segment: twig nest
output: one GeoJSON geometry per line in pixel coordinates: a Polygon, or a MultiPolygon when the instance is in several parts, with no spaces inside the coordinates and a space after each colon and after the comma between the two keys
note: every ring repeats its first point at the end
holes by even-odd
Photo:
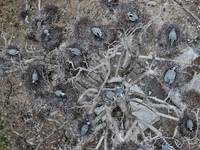
{"type": "Polygon", "coordinates": [[[119,1],[120,0],[98,0],[98,1],[102,8],[103,8],[107,7],[109,10],[114,11],[113,9],[116,9],[117,5],[118,7],[119,1]]]}
{"type": "Polygon", "coordinates": [[[34,64],[36,65],[30,65],[27,70],[23,72],[22,77],[22,79],[24,83],[24,85],[29,94],[35,98],[36,97],[38,97],[43,96],[48,89],[47,72],[44,66],[39,64],[34,64]],[[35,77],[35,75],[36,71],[37,73],[35,77]]]}
{"type": "Polygon", "coordinates": [[[71,83],[63,84],[63,83],[55,86],[50,90],[48,91],[44,97],[44,101],[50,106],[52,110],[58,110],[62,112],[63,113],[68,113],[72,112],[78,108],[76,108],[78,96],[79,95],[77,91],[73,86],[71,83]],[[57,91],[61,91],[58,94],[54,92],[57,91]]]}
{"type": "Polygon", "coordinates": [[[43,25],[38,36],[40,43],[45,50],[50,51],[51,51],[57,47],[59,47],[61,42],[62,42],[62,29],[59,27],[55,25],[45,25],[44,27],[43,25]],[[48,31],[48,33],[44,32],[47,31],[48,31]]]}
{"type": "Polygon", "coordinates": [[[9,58],[3,55],[0,55],[0,80],[3,80],[6,75],[6,71],[9,70],[12,65],[12,63],[10,59],[7,59],[9,58]]]}
{"type": "Polygon", "coordinates": [[[16,61],[20,61],[23,57],[23,55],[19,46],[15,44],[12,44],[8,45],[8,46],[5,51],[6,51],[6,55],[10,58],[11,58],[16,61]]]}
{"type": "Polygon", "coordinates": [[[190,91],[186,91],[181,95],[183,95],[182,98],[184,102],[188,105],[190,109],[196,108],[200,108],[200,102],[199,97],[200,99],[200,93],[196,92],[198,91],[192,90],[188,90],[190,91]]]}
{"type": "Polygon", "coordinates": [[[178,65],[172,62],[166,61],[158,61],[160,62],[156,62],[157,70],[157,74],[155,76],[160,82],[163,86],[171,88],[175,88],[179,87],[179,88],[181,87],[191,80],[192,78],[187,72],[178,65]]]}
{"type": "Polygon", "coordinates": [[[173,23],[165,23],[162,27],[158,32],[158,43],[162,48],[162,49],[166,51],[166,50],[169,51],[174,50],[177,46],[183,42],[184,36],[183,32],[184,33],[180,27],[180,25],[173,23]]]}
{"type": "Polygon", "coordinates": [[[32,149],[30,145],[29,145],[24,137],[18,136],[16,139],[15,143],[14,144],[17,149],[24,150],[31,150],[32,149]]]}
{"type": "Polygon", "coordinates": [[[191,115],[184,115],[184,117],[180,119],[179,126],[179,130],[182,136],[184,136],[192,138],[196,135],[197,126],[198,128],[197,122],[195,117],[191,115]]]}
{"type": "Polygon", "coordinates": [[[19,15],[19,19],[24,21],[25,19],[29,14],[28,10],[23,10],[19,15]]]}
{"type": "Polygon", "coordinates": [[[137,2],[132,2],[128,3],[120,3],[117,8],[116,14],[117,22],[119,27],[126,30],[132,28],[136,27],[137,26],[142,23],[146,22],[146,17],[144,9],[139,6],[137,2]]]}
{"type": "Polygon", "coordinates": [[[126,141],[128,142],[123,142],[117,145],[114,149],[115,150],[136,150],[140,148],[143,148],[132,141],[126,141]]]}
{"type": "Polygon", "coordinates": [[[82,45],[76,44],[78,43],[74,43],[66,47],[65,56],[66,58],[64,59],[69,59],[69,62],[70,60],[73,64],[73,65],[75,68],[80,67],[86,67],[86,63],[84,59],[85,58],[83,57],[87,55],[85,51],[81,46],[82,45]]]}
{"type": "Polygon", "coordinates": [[[116,34],[115,29],[110,29],[110,26],[104,25],[96,25],[96,23],[88,17],[83,17],[75,23],[75,37],[77,41],[77,43],[81,43],[81,45],[85,50],[89,50],[94,52],[98,52],[98,51],[108,47],[108,45],[112,43],[116,38],[116,34]]]}
{"type": "Polygon", "coordinates": [[[45,14],[45,21],[47,21],[49,23],[55,22],[59,21],[60,17],[60,11],[58,7],[52,4],[45,6],[43,10],[41,10],[40,14],[45,14]]]}
{"type": "Polygon", "coordinates": [[[83,115],[82,117],[74,121],[74,126],[75,124],[74,130],[75,128],[75,134],[78,136],[82,136],[82,137],[87,139],[88,138],[91,136],[93,136],[92,134],[94,131],[94,125],[92,121],[94,119],[93,116],[87,115],[83,115]]]}

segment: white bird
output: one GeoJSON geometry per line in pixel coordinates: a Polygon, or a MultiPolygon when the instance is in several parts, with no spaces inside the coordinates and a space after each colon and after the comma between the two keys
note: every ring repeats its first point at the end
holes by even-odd
{"type": "Polygon", "coordinates": [[[32,83],[36,84],[37,86],[38,84],[38,73],[36,69],[35,68],[32,76],[32,83]]]}
{"type": "Polygon", "coordinates": [[[6,52],[7,53],[10,55],[14,56],[19,54],[19,51],[18,51],[14,49],[7,49],[6,52]]]}
{"type": "Polygon", "coordinates": [[[129,12],[125,14],[127,15],[129,20],[133,22],[134,22],[138,20],[138,16],[133,12],[129,12]]]}
{"type": "Polygon", "coordinates": [[[171,46],[173,43],[177,38],[176,31],[175,33],[175,28],[172,28],[169,34],[169,39],[171,42],[171,46]]]}
{"type": "Polygon", "coordinates": [[[49,33],[49,31],[50,30],[46,29],[42,32],[45,34],[46,34],[45,41],[49,41],[48,42],[52,40],[52,38],[49,33]]]}
{"type": "Polygon", "coordinates": [[[37,21],[37,28],[40,29],[42,25],[42,22],[41,21],[37,21]]]}
{"type": "Polygon", "coordinates": [[[193,129],[193,123],[191,119],[189,117],[187,120],[187,127],[191,132],[193,129]]]}
{"type": "Polygon", "coordinates": [[[103,34],[101,29],[97,27],[94,27],[91,29],[93,34],[95,35],[95,39],[99,40],[102,39],[103,34]]]}

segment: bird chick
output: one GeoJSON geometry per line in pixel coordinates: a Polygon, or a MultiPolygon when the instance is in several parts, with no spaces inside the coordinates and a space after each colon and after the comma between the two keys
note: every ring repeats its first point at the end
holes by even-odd
{"type": "Polygon", "coordinates": [[[138,20],[138,16],[133,12],[129,12],[124,15],[127,15],[129,20],[133,22],[137,21],[138,20]]]}
{"type": "Polygon", "coordinates": [[[100,40],[102,39],[103,35],[102,30],[101,29],[97,27],[94,27],[91,29],[93,34],[95,35],[95,39],[100,40]]]}
{"type": "Polygon", "coordinates": [[[175,28],[173,27],[170,32],[169,35],[169,39],[171,42],[171,46],[177,38],[176,31],[175,33],[175,28]]]}
{"type": "Polygon", "coordinates": [[[15,56],[19,54],[19,51],[18,51],[14,49],[8,49],[7,48],[6,53],[10,55],[15,56]]]}
{"type": "Polygon", "coordinates": [[[38,73],[36,69],[35,68],[32,76],[32,83],[35,83],[33,84],[38,85],[39,84],[38,80],[39,78],[38,77],[38,73]]]}
{"type": "Polygon", "coordinates": [[[42,32],[46,35],[45,40],[45,41],[49,42],[50,40],[51,42],[52,38],[50,34],[48,29],[46,29],[42,32]]]}

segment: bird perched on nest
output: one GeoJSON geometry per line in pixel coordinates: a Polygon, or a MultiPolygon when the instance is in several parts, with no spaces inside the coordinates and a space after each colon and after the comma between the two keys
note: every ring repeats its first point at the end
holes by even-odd
{"type": "Polygon", "coordinates": [[[82,126],[81,131],[81,136],[83,136],[88,132],[89,128],[90,122],[88,122],[82,126]]]}
{"type": "Polygon", "coordinates": [[[64,93],[60,90],[55,90],[57,91],[53,91],[54,94],[62,100],[65,101],[67,98],[68,97],[64,94],[66,93],[64,93]]]}
{"type": "Polygon", "coordinates": [[[104,94],[107,95],[105,96],[111,100],[113,100],[115,97],[115,93],[109,90],[104,90],[104,94]]]}
{"type": "Polygon", "coordinates": [[[193,130],[193,126],[194,126],[192,121],[189,117],[187,120],[187,127],[191,132],[193,130]]]}
{"type": "Polygon", "coordinates": [[[50,40],[51,42],[52,38],[49,33],[49,30],[47,29],[45,29],[43,33],[46,35],[45,40],[49,42],[50,40]]]}
{"type": "Polygon", "coordinates": [[[6,53],[10,55],[15,56],[19,54],[19,51],[18,51],[14,49],[8,49],[7,48],[6,53]]]}
{"type": "Polygon", "coordinates": [[[72,48],[71,51],[71,55],[74,56],[74,55],[79,56],[83,56],[83,55],[79,49],[77,48],[72,48]]]}
{"type": "Polygon", "coordinates": [[[42,22],[41,21],[37,21],[37,28],[40,29],[42,25],[42,22]]]}
{"type": "Polygon", "coordinates": [[[103,35],[102,30],[101,29],[97,27],[94,27],[91,29],[93,34],[95,35],[95,39],[100,40],[102,39],[103,35]]]}
{"type": "Polygon", "coordinates": [[[168,70],[165,75],[164,77],[164,81],[169,84],[172,84],[174,81],[176,76],[175,67],[173,67],[173,68],[168,70]]]}
{"type": "Polygon", "coordinates": [[[124,15],[127,15],[129,20],[133,22],[137,21],[138,20],[138,16],[133,12],[129,12],[124,15]]]}
{"type": "Polygon", "coordinates": [[[176,31],[175,33],[175,28],[173,27],[170,32],[169,35],[169,39],[171,42],[171,46],[173,43],[177,38],[176,31]]]}
{"type": "Polygon", "coordinates": [[[39,82],[38,81],[39,77],[38,79],[38,73],[36,69],[35,68],[32,76],[32,83],[35,83],[33,84],[38,85],[39,82]]]}

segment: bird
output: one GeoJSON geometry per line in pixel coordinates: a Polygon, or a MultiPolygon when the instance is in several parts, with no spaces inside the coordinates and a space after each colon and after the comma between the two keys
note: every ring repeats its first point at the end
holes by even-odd
{"type": "Polygon", "coordinates": [[[115,97],[115,93],[109,90],[104,90],[104,94],[107,95],[105,96],[111,100],[113,100],[115,97]]]}
{"type": "Polygon", "coordinates": [[[57,91],[53,91],[54,94],[62,100],[65,101],[67,98],[68,97],[64,94],[66,93],[64,93],[60,90],[55,90],[57,91]]]}
{"type": "Polygon", "coordinates": [[[72,57],[74,55],[79,56],[83,56],[83,55],[79,49],[77,48],[73,48],[72,47],[71,52],[72,57]]]}
{"type": "Polygon", "coordinates": [[[171,42],[171,46],[177,38],[176,31],[175,33],[175,28],[173,27],[170,32],[169,35],[169,39],[171,42]]]}
{"type": "Polygon", "coordinates": [[[37,21],[37,28],[40,29],[42,25],[42,22],[41,21],[37,21]]]}
{"type": "Polygon", "coordinates": [[[173,68],[168,70],[165,75],[164,77],[164,81],[169,84],[172,84],[174,81],[176,76],[175,67],[173,67],[173,68]]]}
{"type": "Polygon", "coordinates": [[[120,96],[122,97],[123,90],[121,89],[123,88],[117,87],[116,89],[116,93],[120,96]]]}
{"type": "Polygon", "coordinates": [[[18,51],[14,49],[7,49],[6,52],[7,53],[10,55],[15,56],[19,54],[19,51],[18,51]]]}
{"type": "Polygon", "coordinates": [[[39,77],[38,79],[38,73],[36,69],[34,69],[34,71],[32,75],[32,83],[35,83],[33,84],[38,85],[39,82],[38,81],[39,77]]]}
{"type": "Polygon", "coordinates": [[[173,149],[168,146],[166,145],[161,145],[160,148],[162,150],[171,150],[173,149]]]}
{"type": "Polygon", "coordinates": [[[52,38],[49,33],[49,31],[50,30],[46,29],[42,32],[46,35],[45,40],[46,41],[48,42],[52,40],[52,38]]]}
{"type": "Polygon", "coordinates": [[[103,34],[101,29],[97,27],[94,27],[91,29],[93,34],[95,35],[95,39],[99,40],[102,39],[103,35],[103,34]]]}
{"type": "Polygon", "coordinates": [[[129,20],[133,22],[137,21],[138,20],[138,16],[133,12],[129,12],[124,15],[127,15],[129,20]]]}
{"type": "Polygon", "coordinates": [[[87,131],[88,133],[90,122],[88,122],[84,124],[81,129],[81,136],[82,136],[86,135],[87,131]]]}
{"type": "Polygon", "coordinates": [[[187,127],[191,132],[193,130],[193,126],[194,126],[192,121],[189,117],[187,120],[187,127]]]}

